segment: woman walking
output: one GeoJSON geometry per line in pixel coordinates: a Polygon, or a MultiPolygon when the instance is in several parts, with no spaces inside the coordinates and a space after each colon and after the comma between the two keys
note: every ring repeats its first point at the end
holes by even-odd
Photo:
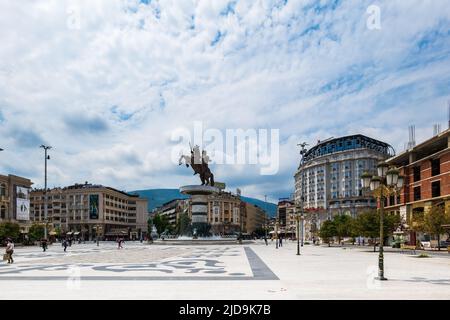
{"type": "Polygon", "coordinates": [[[14,261],[12,257],[12,256],[14,252],[14,245],[13,241],[9,238],[7,240],[6,252],[8,263],[13,263],[14,261]]]}

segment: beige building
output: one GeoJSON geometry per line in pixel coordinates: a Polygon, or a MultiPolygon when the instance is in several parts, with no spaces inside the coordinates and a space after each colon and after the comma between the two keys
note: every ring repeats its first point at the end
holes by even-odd
{"type": "MultiPolygon", "coordinates": [[[[48,190],[48,206],[47,215],[50,228],[50,235],[54,234],[58,228],[62,234],[72,235],[87,240],[95,239],[97,227],[100,239],[113,239],[119,235],[131,239],[138,239],[147,232],[148,201],[136,195],[132,195],[106,186],[84,183],[86,184],[77,184],[63,188],[56,188],[48,190]]],[[[31,220],[43,222],[45,217],[44,206],[44,189],[31,191],[31,220]]]]}
{"type": "Polygon", "coordinates": [[[288,198],[283,198],[279,200],[277,207],[277,217],[279,224],[279,231],[284,234],[296,234],[296,215],[295,204],[293,200],[288,198]]]}
{"type": "Polygon", "coordinates": [[[267,223],[267,219],[265,211],[261,208],[255,205],[248,203],[244,203],[243,207],[245,211],[246,212],[242,215],[245,216],[245,227],[244,229],[246,233],[251,234],[257,230],[258,229],[262,229],[267,223]]]}
{"type": "MultiPolygon", "coordinates": [[[[211,233],[216,234],[229,234],[238,233],[240,229],[240,216],[241,212],[244,213],[241,209],[241,204],[243,203],[238,196],[229,192],[220,191],[222,192],[208,196],[208,223],[211,224],[211,233]]],[[[191,217],[192,211],[191,213],[192,207],[189,199],[189,216],[191,217]]],[[[243,230],[245,230],[245,217],[243,217],[243,230]]]]}
{"type": "Polygon", "coordinates": [[[13,175],[0,175],[0,222],[7,221],[15,222],[19,223],[22,232],[27,232],[30,225],[30,203],[29,192],[32,185],[33,184],[29,179],[13,175]]]}

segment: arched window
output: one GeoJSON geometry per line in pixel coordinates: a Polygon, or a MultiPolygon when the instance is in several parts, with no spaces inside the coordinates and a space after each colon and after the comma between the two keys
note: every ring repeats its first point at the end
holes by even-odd
{"type": "Polygon", "coordinates": [[[6,185],[3,183],[1,183],[0,186],[0,196],[6,196],[6,185]]]}
{"type": "Polygon", "coordinates": [[[2,219],[6,219],[6,208],[5,206],[1,206],[0,209],[0,218],[2,219]]]}

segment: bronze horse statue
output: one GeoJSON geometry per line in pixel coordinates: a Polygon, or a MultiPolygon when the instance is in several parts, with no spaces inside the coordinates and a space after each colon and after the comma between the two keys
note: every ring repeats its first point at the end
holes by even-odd
{"type": "Polygon", "coordinates": [[[182,165],[184,159],[186,167],[191,166],[194,171],[194,175],[199,174],[201,179],[202,185],[207,185],[214,186],[214,176],[208,166],[207,161],[206,162],[203,156],[200,162],[199,159],[199,153],[198,148],[194,148],[194,150],[191,150],[191,156],[185,155],[181,155],[179,161],[179,165],[182,165]],[[197,157],[197,161],[195,161],[196,159],[197,157]]]}

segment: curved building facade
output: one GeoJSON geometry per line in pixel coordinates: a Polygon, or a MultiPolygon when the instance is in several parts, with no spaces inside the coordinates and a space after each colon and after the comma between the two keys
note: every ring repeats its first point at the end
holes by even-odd
{"type": "Polygon", "coordinates": [[[314,237],[318,237],[317,233],[322,222],[338,214],[347,214],[355,217],[358,213],[367,209],[377,207],[374,199],[370,196],[363,194],[360,177],[364,171],[375,173],[378,162],[393,156],[395,152],[389,144],[361,135],[353,135],[339,138],[333,138],[318,142],[318,144],[310,149],[304,154],[303,159],[295,175],[295,203],[299,206],[302,202],[305,215],[305,239],[310,240],[314,237]]]}

